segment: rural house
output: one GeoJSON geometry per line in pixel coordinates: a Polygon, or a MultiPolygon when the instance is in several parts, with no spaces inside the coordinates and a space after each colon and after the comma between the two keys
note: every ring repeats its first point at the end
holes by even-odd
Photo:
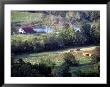
{"type": "Polygon", "coordinates": [[[21,28],[20,27],[18,31],[21,35],[22,34],[27,33],[21,28]]]}
{"type": "Polygon", "coordinates": [[[35,33],[35,32],[32,27],[22,27],[24,28],[19,28],[18,32],[21,34],[28,34],[35,33]]]}

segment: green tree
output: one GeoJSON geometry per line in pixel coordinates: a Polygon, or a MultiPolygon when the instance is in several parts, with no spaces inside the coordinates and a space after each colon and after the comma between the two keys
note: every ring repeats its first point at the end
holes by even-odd
{"type": "Polygon", "coordinates": [[[81,31],[84,36],[87,40],[86,39],[86,44],[90,44],[91,43],[90,39],[91,41],[91,25],[86,23],[85,22],[81,29],[81,31]]]}
{"type": "Polygon", "coordinates": [[[96,43],[94,44],[100,43],[100,23],[98,21],[97,23],[95,22],[92,27],[91,30],[91,42],[96,43]]]}
{"type": "Polygon", "coordinates": [[[62,30],[59,34],[59,37],[61,40],[61,42],[62,40],[65,45],[73,45],[74,41],[75,35],[74,29],[69,28],[67,29],[62,30]]]}
{"type": "Polygon", "coordinates": [[[75,44],[77,46],[84,45],[87,39],[85,37],[81,32],[76,32],[75,37],[74,45],[75,44]]]}

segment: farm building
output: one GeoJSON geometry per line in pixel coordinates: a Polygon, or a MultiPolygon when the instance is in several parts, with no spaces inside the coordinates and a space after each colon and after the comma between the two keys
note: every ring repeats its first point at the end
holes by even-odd
{"type": "Polygon", "coordinates": [[[20,27],[18,31],[21,35],[22,34],[27,33],[21,28],[20,27]]]}
{"type": "Polygon", "coordinates": [[[30,34],[35,32],[32,27],[22,27],[24,28],[19,28],[19,33],[22,34],[30,34]]]}

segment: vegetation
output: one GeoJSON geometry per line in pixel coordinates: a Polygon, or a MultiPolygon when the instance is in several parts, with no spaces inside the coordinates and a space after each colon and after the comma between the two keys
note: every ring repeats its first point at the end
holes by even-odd
{"type": "MultiPolygon", "coordinates": [[[[73,47],[78,46],[82,46],[82,45],[84,46],[88,44],[90,45],[93,44],[99,43],[97,40],[97,43],[95,38],[94,41],[95,42],[89,40],[88,37],[86,36],[88,38],[85,38],[85,36],[82,34],[78,32],[75,32],[71,29],[65,29],[67,30],[63,30],[57,34],[55,33],[51,33],[44,35],[42,35],[42,34],[38,36],[39,35],[33,34],[35,35],[12,35],[12,39],[11,40],[12,46],[11,44],[12,49],[11,52],[16,54],[19,53],[24,53],[39,52],[47,51],[52,50],[65,49],[63,48],[71,46],[73,47]]],[[[91,37],[93,36],[89,36],[89,38],[91,37]]],[[[95,37],[98,38],[100,37],[95,37]]],[[[88,33],[87,35],[89,35],[88,33]]]]}
{"type": "Polygon", "coordinates": [[[100,76],[100,24],[100,12],[98,11],[12,11],[11,16],[11,76],[16,77],[73,77],[88,77],[90,76],[95,77],[100,76]],[[44,27],[46,26],[52,28],[54,31],[50,33],[42,33],[44,32],[39,33],[27,34],[29,33],[23,34],[19,34],[18,29],[19,31],[19,28],[24,26],[39,27],[44,27]],[[88,47],[92,45],[95,49],[93,49],[90,47],[88,47]],[[83,53],[87,53],[84,56],[83,53]],[[86,45],[87,47],[89,50],[86,49],[86,45]],[[80,48],[83,47],[85,48],[80,48]]]}
{"type": "Polygon", "coordinates": [[[79,77],[81,76],[85,77],[90,76],[99,76],[100,74],[100,66],[99,62],[92,65],[92,62],[91,65],[81,66],[77,60],[74,56],[73,54],[69,53],[65,53],[64,56],[64,61],[61,65],[57,66],[56,65],[55,63],[50,60],[42,60],[37,64],[32,64],[28,62],[26,63],[21,59],[17,60],[16,64],[15,62],[14,64],[12,60],[11,71],[11,76],[20,77],[45,77],[43,76],[48,77],[64,77],[75,76],[79,77]]]}
{"type": "Polygon", "coordinates": [[[97,63],[93,65],[83,66],[79,67],[75,68],[77,67],[72,67],[70,71],[73,77],[77,77],[75,76],[80,77],[99,77],[100,75],[100,67],[99,63],[97,63]]]}

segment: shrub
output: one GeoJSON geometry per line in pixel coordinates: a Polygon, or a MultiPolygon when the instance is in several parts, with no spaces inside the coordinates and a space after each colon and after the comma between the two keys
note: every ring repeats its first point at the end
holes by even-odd
{"type": "Polygon", "coordinates": [[[49,59],[41,59],[40,62],[40,64],[44,64],[50,67],[52,68],[50,69],[53,69],[55,65],[55,62],[54,62],[49,59]]]}
{"type": "Polygon", "coordinates": [[[71,73],[68,71],[70,71],[70,67],[75,66],[77,66],[79,64],[78,59],[77,61],[73,54],[69,52],[70,53],[64,53],[64,62],[59,66],[55,67],[52,71],[52,75],[58,77],[71,77],[71,73]]]}
{"type": "MultiPolygon", "coordinates": [[[[11,70],[11,76],[14,77],[30,77],[39,76],[40,74],[38,70],[38,69],[35,68],[35,69],[32,67],[34,66],[29,63],[16,63],[12,65],[11,70]]],[[[38,66],[38,65],[37,64],[37,66],[38,66]]]]}
{"type": "Polygon", "coordinates": [[[41,74],[47,77],[50,76],[51,76],[51,67],[50,67],[45,64],[40,63],[39,65],[39,69],[38,69],[40,74],[41,74]]]}
{"type": "Polygon", "coordinates": [[[94,63],[92,64],[100,62],[100,57],[96,55],[92,55],[91,58],[91,63],[94,63]]]}
{"type": "Polygon", "coordinates": [[[21,35],[13,35],[11,41],[11,52],[15,54],[25,53],[38,52],[44,51],[44,43],[41,42],[43,41],[38,39],[43,39],[43,38],[30,35],[29,36],[27,35],[28,36],[24,35],[23,36],[21,35]]]}
{"type": "Polygon", "coordinates": [[[16,63],[12,63],[11,68],[11,76],[14,77],[43,77],[41,76],[45,77],[49,76],[47,77],[53,76],[51,74],[52,68],[53,67],[46,64],[42,63],[32,65],[31,63],[26,63],[21,59],[17,60],[20,61],[16,63]]]}
{"type": "Polygon", "coordinates": [[[49,42],[45,43],[45,50],[57,50],[59,47],[57,42],[49,42]]]}
{"type": "Polygon", "coordinates": [[[77,61],[74,55],[72,53],[68,52],[69,53],[64,53],[64,64],[65,64],[69,66],[77,66],[79,63],[78,59],[77,61]]]}
{"type": "Polygon", "coordinates": [[[63,64],[60,66],[55,67],[52,71],[52,76],[57,77],[70,77],[72,75],[67,71],[69,71],[69,67],[66,65],[63,64]]]}
{"type": "Polygon", "coordinates": [[[48,34],[44,44],[45,44],[45,50],[55,50],[59,49],[59,44],[58,39],[55,33],[52,33],[48,34]]]}
{"type": "Polygon", "coordinates": [[[99,64],[95,64],[97,65],[91,65],[78,68],[74,69],[76,68],[72,68],[72,70],[70,70],[70,72],[72,75],[73,76],[77,77],[75,76],[80,77],[99,77],[100,75],[100,71],[99,64]]]}

